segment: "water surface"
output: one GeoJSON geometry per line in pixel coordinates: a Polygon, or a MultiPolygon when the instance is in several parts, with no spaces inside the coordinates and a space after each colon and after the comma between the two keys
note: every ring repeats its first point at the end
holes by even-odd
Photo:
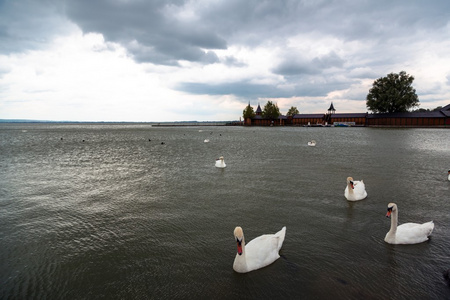
{"type": "Polygon", "coordinates": [[[0,299],[188,299],[192,298],[229,299],[444,299],[450,298],[450,290],[441,273],[450,268],[449,193],[450,183],[447,179],[447,171],[450,167],[450,131],[443,129],[418,129],[243,127],[154,127],[143,125],[2,124],[0,130],[0,299]],[[236,247],[232,232],[237,225],[243,227],[247,241],[263,233],[273,233],[287,225],[287,232],[280,259],[268,267],[246,274],[236,274],[232,268],[236,247]],[[389,201],[398,203],[400,223],[434,221],[436,226],[430,241],[417,245],[388,245],[383,240],[391,224],[385,214],[389,201]],[[343,195],[348,175],[365,181],[368,199],[350,204],[343,195]],[[228,168],[214,168],[215,159],[223,155],[228,168]],[[317,140],[317,147],[306,146],[311,139],[317,140]]]}

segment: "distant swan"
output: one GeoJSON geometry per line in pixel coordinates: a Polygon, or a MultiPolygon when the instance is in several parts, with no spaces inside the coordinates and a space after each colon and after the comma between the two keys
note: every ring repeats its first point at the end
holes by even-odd
{"type": "Polygon", "coordinates": [[[285,238],[286,228],[285,226],[278,232],[274,234],[266,234],[255,238],[246,245],[242,228],[238,226],[235,228],[234,233],[235,239],[237,243],[237,252],[233,266],[234,271],[241,273],[249,272],[269,265],[279,258],[279,251],[281,248],[285,238]]]}
{"type": "Polygon", "coordinates": [[[208,139],[206,139],[205,138],[204,143],[209,143],[211,141],[208,139]]]}
{"type": "Polygon", "coordinates": [[[421,224],[415,223],[405,223],[399,226],[398,225],[398,209],[396,203],[389,203],[388,206],[386,217],[391,217],[391,226],[389,231],[386,235],[384,241],[390,244],[414,244],[423,242],[428,240],[428,238],[431,234],[434,228],[434,224],[433,221],[421,224]]]}
{"type": "Polygon", "coordinates": [[[450,170],[448,170],[448,179],[450,182],[450,170]]]}
{"type": "Polygon", "coordinates": [[[367,193],[365,189],[365,185],[363,181],[364,180],[358,181],[354,181],[352,177],[348,177],[347,180],[347,185],[345,189],[344,194],[347,200],[352,201],[356,201],[361,200],[367,197],[367,193]]]}
{"type": "Polygon", "coordinates": [[[312,141],[308,142],[308,146],[316,146],[316,141],[314,140],[310,140],[312,141]]]}
{"type": "Polygon", "coordinates": [[[226,165],[224,161],[224,157],[222,156],[220,157],[218,158],[220,159],[216,159],[215,166],[219,168],[225,168],[226,166],[226,165]]]}

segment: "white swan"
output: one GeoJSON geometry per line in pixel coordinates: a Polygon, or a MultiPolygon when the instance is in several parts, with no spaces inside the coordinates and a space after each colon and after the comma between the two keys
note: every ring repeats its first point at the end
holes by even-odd
{"type": "Polygon", "coordinates": [[[316,141],[314,140],[310,140],[312,141],[308,142],[308,146],[316,146],[316,141]]]}
{"type": "Polygon", "coordinates": [[[211,141],[208,139],[206,139],[205,138],[204,143],[209,143],[211,141]]]}
{"type": "Polygon", "coordinates": [[[285,226],[278,232],[274,234],[267,234],[259,236],[252,240],[246,245],[242,228],[238,226],[235,228],[234,233],[235,239],[237,243],[237,252],[233,266],[234,271],[241,273],[246,273],[266,266],[272,263],[280,257],[278,253],[282,245],[285,238],[286,228],[285,226]]]}
{"type": "Polygon", "coordinates": [[[450,170],[448,170],[448,179],[450,182],[450,170]]]}
{"type": "Polygon", "coordinates": [[[220,159],[216,159],[215,166],[219,168],[225,168],[226,166],[226,164],[225,164],[223,156],[222,156],[220,157],[218,158],[220,159]]]}
{"type": "Polygon", "coordinates": [[[398,221],[398,209],[396,203],[389,203],[388,206],[386,217],[391,217],[391,226],[389,231],[385,237],[385,242],[392,244],[414,244],[423,242],[428,240],[428,237],[432,232],[434,228],[434,224],[433,221],[421,224],[415,223],[405,223],[399,226],[397,225],[398,221]]]}
{"type": "Polygon", "coordinates": [[[345,189],[344,194],[347,200],[352,201],[356,201],[361,200],[367,197],[367,193],[365,189],[365,185],[363,181],[364,180],[358,181],[354,181],[352,177],[348,177],[347,180],[347,185],[345,189]]]}

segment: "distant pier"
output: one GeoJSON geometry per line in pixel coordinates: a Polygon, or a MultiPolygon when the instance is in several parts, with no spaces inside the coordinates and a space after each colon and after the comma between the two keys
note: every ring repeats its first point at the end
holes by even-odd
{"type": "Polygon", "coordinates": [[[236,126],[243,125],[242,122],[238,121],[223,121],[219,122],[215,121],[215,122],[211,121],[199,122],[193,121],[191,122],[170,122],[150,123],[150,124],[155,127],[168,127],[189,126],[236,126]]]}

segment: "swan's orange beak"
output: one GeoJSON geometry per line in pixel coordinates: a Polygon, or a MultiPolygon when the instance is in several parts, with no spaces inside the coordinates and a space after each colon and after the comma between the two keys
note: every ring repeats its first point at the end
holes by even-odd
{"type": "Polygon", "coordinates": [[[243,251],[242,250],[242,240],[241,242],[238,238],[237,241],[237,250],[239,255],[242,255],[243,251]]]}
{"type": "Polygon", "coordinates": [[[386,216],[387,217],[389,218],[391,214],[392,210],[388,210],[386,216]]]}
{"type": "Polygon", "coordinates": [[[351,182],[350,180],[351,188],[354,189],[354,185],[352,180],[351,182]]]}

